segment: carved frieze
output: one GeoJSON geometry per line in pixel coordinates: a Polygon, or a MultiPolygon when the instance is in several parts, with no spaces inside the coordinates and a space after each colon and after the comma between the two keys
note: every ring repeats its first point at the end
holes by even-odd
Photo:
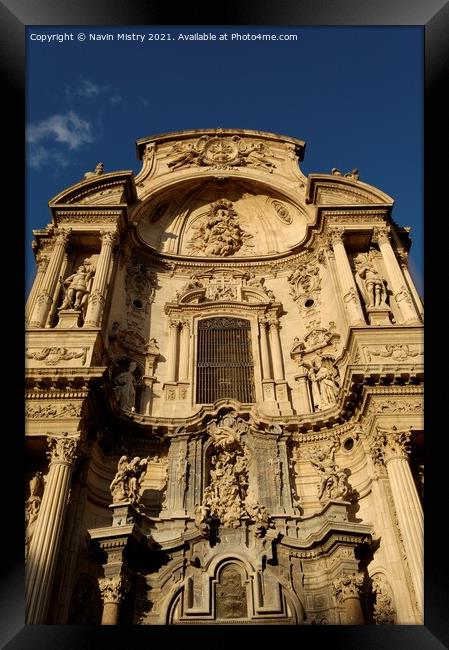
{"type": "Polygon", "coordinates": [[[61,405],[53,403],[47,404],[28,404],[25,409],[25,416],[32,419],[49,418],[55,418],[80,417],[82,410],[82,404],[63,404],[61,405]]]}
{"type": "Polygon", "coordinates": [[[250,143],[238,136],[227,137],[223,136],[211,137],[207,135],[203,135],[194,142],[185,143],[181,142],[175,143],[169,153],[170,160],[166,164],[172,171],[184,167],[196,167],[203,166],[215,169],[230,169],[234,167],[256,167],[271,172],[277,166],[269,159],[273,157],[267,145],[262,142],[250,143]]]}
{"type": "Polygon", "coordinates": [[[362,346],[368,361],[371,362],[375,356],[384,359],[391,359],[391,361],[404,361],[410,358],[422,357],[423,351],[416,346],[412,346],[405,344],[387,344],[383,345],[362,346]]]}
{"type": "Polygon", "coordinates": [[[76,365],[85,365],[87,354],[89,347],[75,348],[69,348],[60,346],[62,347],[48,347],[40,349],[34,349],[28,348],[26,351],[26,358],[42,362],[47,366],[54,366],[64,362],[69,361],[74,359],[79,360],[76,365]]]}

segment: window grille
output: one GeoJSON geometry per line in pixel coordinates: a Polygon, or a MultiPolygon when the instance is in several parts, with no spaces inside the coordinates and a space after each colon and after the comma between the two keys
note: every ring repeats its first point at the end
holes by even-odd
{"type": "Polygon", "coordinates": [[[249,321],[242,319],[222,317],[201,320],[198,325],[197,384],[196,402],[200,404],[209,404],[221,398],[232,398],[244,403],[254,402],[254,368],[251,347],[251,330],[249,321]]]}

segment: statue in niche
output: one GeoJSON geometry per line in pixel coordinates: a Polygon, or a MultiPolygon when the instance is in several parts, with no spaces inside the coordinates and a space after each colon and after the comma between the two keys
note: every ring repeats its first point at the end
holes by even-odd
{"type": "Polygon", "coordinates": [[[124,455],[120,459],[118,463],[116,475],[110,485],[110,489],[114,504],[129,501],[135,506],[139,499],[139,489],[147,468],[148,461],[147,457],[142,459],[136,455],[130,462],[128,456],[124,455]]]}
{"type": "Polygon", "coordinates": [[[354,260],[355,274],[355,278],[367,308],[383,307],[387,308],[386,300],[387,294],[385,283],[375,268],[373,263],[372,256],[369,254],[359,254],[354,260]]]}
{"type": "Polygon", "coordinates": [[[93,276],[95,271],[86,259],[81,265],[80,265],[75,273],[71,275],[64,280],[61,278],[59,279],[64,291],[64,300],[58,311],[65,310],[78,310],[82,308],[86,302],[90,287],[89,286],[90,281],[93,276]]]}
{"type": "Polygon", "coordinates": [[[133,374],[137,366],[136,362],[132,361],[129,365],[128,370],[125,371],[116,376],[113,381],[114,387],[114,392],[120,409],[131,411],[135,411],[136,388],[135,387],[137,382],[135,376],[133,374]]]}
{"type": "Polygon", "coordinates": [[[345,499],[348,495],[350,491],[346,474],[335,462],[335,452],[337,446],[335,442],[329,449],[321,448],[314,446],[310,455],[309,459],[320,475],[320,483],[318,487],[318,499],[324,502],[334,499],[345,499]]]}
{"type": "Polygon", "coordinates": [[[193,249],[203,252],[205,255],[224,256],[228,256],[237,252],[246,242],[251,235],[245,234],[237,219],[237,214],[233,208],[231,202],[223,199],[212,204],[206,219],[199,227],[194,228],[196,233],[190,242],[193,249]]]}
{"type": "Polygon", "coordinates": [[[311,386],[312,399],[315,410],[324,410],[331,407],[335,404],[339,389],[338,380],[338,372],[332,363],[332,359],[317,357],[309,368],[307,375],[311,386]]]}

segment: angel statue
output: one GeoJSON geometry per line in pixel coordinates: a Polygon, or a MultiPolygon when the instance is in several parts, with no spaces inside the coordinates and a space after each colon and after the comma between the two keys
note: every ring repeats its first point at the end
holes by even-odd
{"type": "Polygon", "coordinates": [[[147,458],[142,459],[136,455],[130,462],[127,455],[123,455],[119,460],[117,468],[117,472],[113,480],[110,485],[110,489],[114,503],[120,503],[125,501],[129,501],[136,506],[139,498],[139,488],[146,470],[148,462],[147,458]]]}
{"type": "Polygon", "coordinates": [[[354,259],[355,273],[355,278],[360,291],[365,302],[367,308],[380,307],[387,307],[386,303],[387,295],[385,284],[383,280],[375,268],[373,263],[369,254],[360,254],[354,259]]]}
{"type": "Polygon", "coordinates": [[[305,363],[304,365],[309,368],[307,375],[310,383],[312,396],[313,405],[315,410],[323,410],[333,406],[336,402],[336,398],[339,390],[338,379],[338,372],[333,363],[331,357],[318,357],[312,361],[311,365],[305,363]]]}

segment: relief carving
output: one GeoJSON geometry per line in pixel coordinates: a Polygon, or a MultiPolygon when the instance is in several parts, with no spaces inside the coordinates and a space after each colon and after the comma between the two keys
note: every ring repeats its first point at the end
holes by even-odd
{"type": "Polygon", "coordinates": [[[393,603],[392,592],[387,580],[383,574],[378,573],[371,576],[372,588],[372,592],[374,600],[373,607],[373,617],[374,621],[377,625],[394,624],[396,617],[396,611],[393,603]]]}
{"type": "Polygon", "coordinates": [[[308,459],[318,472],[320,477],[320,482],[317,492],[318,499],[324,503],[330,500],[346,500],[350,494],[350,488],[348,484],[346,473],[335,463],[335,453],[337,446],[336,442],[329,448],[313,446],[308,459]]]}
{"type": "Polygon", "coordinates": [[[320,290],[321,286],[321,281],[318,264],[306,263],[298,266],[287,279],[292,286],[290,294],[296,302],[297,301],[304,296],[320,290]]]}
{"type": "Polygon", "coordinates": [[[110,485],[110,490],[114,504],[130,501],[133,505],[137,505],[140,497],[139,491],[144,476],[146,472],[148,462],[148,458],[141,458],[137,456],[130,461],[128,456],[124,455],[119,460],[117,468],[117,472],[113,480],[110,485]]]}
{"type": "Polygon", "coordinates": [[[365,346],[364,349],[366,355],[369,362],[371,362],[373,356],[378,356],[382,358],[390,358],[396,361],[404,361],[410,357],[422,356],[422,351],[404,344],[387,344],[382,347],[369,347],[365,346]]]}
{"type": "Polygon", "coordinates": [[[53,366],[62,361],[68,361],[72,359],[81,359],[81,365],[85,364],[87,353],[89,348],[85,347],[80,350],[65,348],[67,347],[52,347],[48,348],[44,348],[41,350],[32,352],[28,349],[25,356],[29,359],[34,359],[38,361],[43,361],[46,366],[53,366]]]}
{"type": "Polygon", "coordinates": [[[30,481],[29,486],[30,495],[26,501],[25,506],[25,521],[26,525],[25,538],[25,556],[27,556],[39,511],[40,509],[44,486],[44,479],[41,471],[37,471],[30,481]]]}
{"type": "Polygon", "coordinates": [[[213,422],[208,428],[208,432],[213,441],[213,453],[211,457],[209,473],[209,483],[204,490],[202,503],[195,507],[195,523],[204,536],[209,536],[211,525],[218,522],[227,527],[234,528],[240,527],[244,516],[248,516],[255,522],[255,535],[259,537],[263,536],[269,524],[269,516],[265,507],[257,503],[253,493],[249,488],[248,466],[250,461],[250,454],[248,448],[241,439],[241,435],[249,429],[247,423],[238,417],[236,413],[229,413],[222,418],[219,424],[213,422]]]}
{"type": "Polygon", "coordinates": [[[208,214],[201,222],[199,226],[193,226],[194,233],[192,239],[188,242],[193,253],[202,253],[208,256],[228,256],[233,255],[243,247],[253,245],[248,242],[253,236],[244,232],[238,220],[237,212],[233,209],[233,204],[229,201],[222,199],[211,204],[208,214]]]}
{"type": "Polygon", "coordinates": [[[199,138],[196,142],[190,143],[177,142],[169,152],[169,156],[175,156],[166,164],[172,171],[182,167],[207,166],[217,169],[227,169],[237,166],[249,166],[262,168],[270,172],[277,166],[267,158],[273,156],[264,142],[248,143],[237,136],[229,137],[212,137],[205,135],[199,138]]]}
{"type": "Polygon", "coordinates": [[[223,619],[246,618],[248,614],[246,589],[242,582],[242,577],[239,571],[231,565],[227,565],[221,570],[219,582],[216,586],[216,614],[218,619],[223,619]]]}
{"type": "Polygon", "coordinates": [[[277,200],[273,200],[272,203],[276,213],[281,221],[287,225],[291,224],[293,220],[289,212],[287,207],[282,202],[277,200]]]}
{"type": "Polygon", "coordinates": [[[74,417],[81,417],[82,406],[73,404],[56,405],[52,404],[38,405],[32,405],[30,404],[26,406],[25,415],[28,418],[51,418],[74,417]]]}

